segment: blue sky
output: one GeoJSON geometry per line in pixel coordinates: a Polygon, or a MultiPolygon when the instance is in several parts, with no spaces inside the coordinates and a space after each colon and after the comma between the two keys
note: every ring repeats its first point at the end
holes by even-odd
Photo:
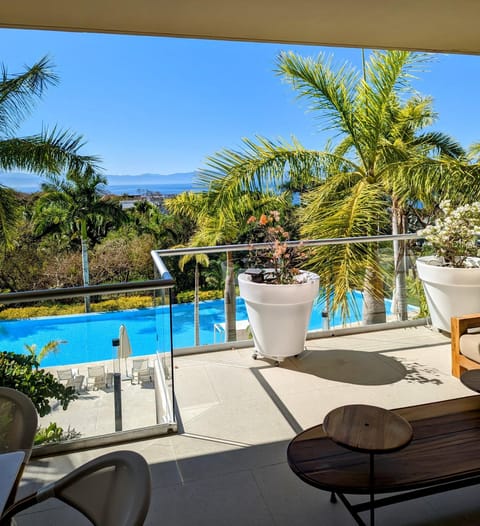
{"type": "MultiPolygon", "coordinates": [[[[19,130],[20,134],[36,133],[45,125],[74,130],[83,136],[86,142],[83,152],[100,156],[106,174],[125,174],[190,172],[204,166],[206,157],[225,147],[239,148],[242,137],[266,136],[271,139],[297,137],[305,147],[322,148],[328,135],[319,131],[319,123],[307,109],[306,103],[296,100],[294,91],[273,73],[276,57],[281,50],[292,50],[303,55],[316,56],[320,50],[335,54],[335,62],[349,61],[360,67],[361,51],[357,49],[322,48],[316,47],[149,37],[0,29],[1,60],[10,73],[19,73],[25,64],[30,65],[46,54],[50,55],[61,83],[51,88],[19,130]]],[[[434,129],[449,133],[465,147],[480,140],[480,108],[478,93],[480,78],[480,56],[437,55],[415,84],[420,93],[433,96],[435,110],[440,115],[434,129]]]]}

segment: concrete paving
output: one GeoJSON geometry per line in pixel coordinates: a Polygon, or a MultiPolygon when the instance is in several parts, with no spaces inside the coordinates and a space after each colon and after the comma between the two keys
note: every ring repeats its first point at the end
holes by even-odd
{"type": "MultiPolygon", "coordinates": [[[[45,368],[56,377],[58,369],[64,370],[69,369],[84,377],[81,389],[77,393],[78,397],[65,411],[57,402],[52,403],[52,412],[39,419],[39,425],[45,427],[54,422],[66,431],[75,432],[77,437],[92,437],[115,432],[115,421],[113,379],[109,374],[121,371],[122,429],[129,430],[155,425],[156,421],[155,404],[155,395],[153,383],[147,382],[141,384],[136,381],[132,381],[132,357],[125,360],[121,360],[120,367],[117,360],[76,364],[68,366],[45,368]],[[109,381],[105,387],[97,388],[92,387],[92,381],[88,386],[88,366],[103,366],[109,381]]],[[[135,359],[148,359],[148,365],[152,365],[154,360],[150,357],[135,357],[135,359]]]]}
{"type": "MultiPolygon", "coordinates": [[[[179,433],[152,440],[139,441],[118,446],[35,460],[27,467],[20,492],[22,494],[50,480],[54,480],[90,459],[114,449],[132,449],[144,455],[150,465],[152,474],[152,501],[146,525],[298,526],[316,524],[337,526],[355,523],[341,503],[331,504],[327,493],[308,486],[293,474],[286,462],[286,446],[299,431],[320,423],[331,408],[350,403],[367,403],[391,408],[466,396],[473,394],[450,374],[450,339],[425,327],[420,327],[359,334],[307,341],[307,350],[297,358],[288,359],[278,367],[264,360],[252,360],[250,348],[186,356],[175,359],[176,397],[179,409],[179,433]]],[[[480,525],[480,504],[477,486],[391,506],[377,511],[377,525],[480,525]]],[[[86,523],[77,514],[53,499],[20,515],[17,521],[20,526],[66,524],[73,526],[86,523]]]]}

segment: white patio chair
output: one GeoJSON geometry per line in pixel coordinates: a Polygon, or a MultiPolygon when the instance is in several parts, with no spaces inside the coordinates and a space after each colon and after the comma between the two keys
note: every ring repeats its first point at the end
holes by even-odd
{"type": "Polygon", "coordinates": [[[58,379],[61,383],[65,384],[74,377],[72,369],[58,369],[57,372],[58,379]]]}
{"type": "Polygon", "coordinates": [[[77,375],[67,380],[67,381],[65,385],[67,387],[72,387],[74,388],[76,393],[78,393],[82,390],[83,386],[84,379],[84,375],[77,375]]]}
{"type": "Polygon", "coordinates": [[[153,383],[154,379],[154,367],[148,366],[147,368],[139,370],[138,373],[138,382],[139,384],[148,383],[153,383]]]}
{"type": "Polygon", "coordinates": [[[95,389],[106,388],[106,377],[105,366],[101,365],[102,366],[92,366],[87,368],[87,390],[90,386],[95,389]]]}
{"type": "Polygon", "coordinates": [[[148,369],[148,359],[136,359],[132,360],[132,368],[131,383],[133,384],[135,380],[139,381],[139,372],[148,369]]]}

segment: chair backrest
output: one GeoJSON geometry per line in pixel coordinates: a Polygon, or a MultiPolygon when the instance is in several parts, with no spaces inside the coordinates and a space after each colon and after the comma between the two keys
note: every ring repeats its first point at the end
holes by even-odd
{"type": "Polygon", "coordinates": [[[78,392],[82,390],[84,379],[84,375],[78,375],[69,379],[68,379],[65,385],[67,387],[73,387],[77,393],[78,392]]]}
{"type": "Polygon", "coordinates": [[[73,373],[72,369],[58,369],[57,372],[58,379],[61,381],[69,380],[69,379],[73,378],[73,373]]]}
{"type": "Polygon", "coordinates": [[[23,393],[14,389],[6,387],[0,387],[0,453],[2,453],[19,450],[24,450],[26,454],[26,461],[28,461],[33,445],[34,438],[37,430],[38,418],[36,409],[32,401],[23,393]]]}
{"type": "Polygon", "coordinates": [[[135,372],[148,368],[148,359],[136,359],[132,360],[132,371],[135,372]]]}
{"type": "Polygon", "coordinates": [[[88,376],[91,377],[98,377],[105,376],[105,368],[102,364],[101,366],[94,366],[88,367],[88,376]]]}
{"type": "Polygon", "coordinates": [[[137,453],[130,451],[119,451],[104,455],[91,461],[76,469],[59,480],[46,486],[35,493],[19,501],[5,512],[0,524],[7,524],[10,519],[19,512],[47,499],[54,497],[68,504],[81,512],[96,526],[143,526],[149,508],[151,491],[151,480],[149,466],[143,457],[137,453]]]}
{"type": "Polygon", "coordinates": [[[6,387],[0,387],[0,453],[12,452],[22,450],[25,454],[24,460],[18,473],[17,480],[7,500],[7,506],[13,503],[16,492],[16,488],[23,472],[24,468],[30,457],[38,424],[38,418],[36,409],[32,401],[23,393],[14,389],[6,387]]]}

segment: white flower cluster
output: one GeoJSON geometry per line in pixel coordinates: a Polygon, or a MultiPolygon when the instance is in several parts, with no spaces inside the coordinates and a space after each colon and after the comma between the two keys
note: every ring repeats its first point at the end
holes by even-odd
{"type": "Polygon", "coordinates": [[[440,205],[444,216],[436,220],[435,224],[427,227],[418,233],[422,236],[431,244],[435,252],[435,255],[441,258],[444,266],[459,267],[475,266],[475,263],[468,258],[475,256],[479,256],[478,235],[480,232],[480,202],[460,206],[456,208],[452,208],[450,201],[445,201],[440,205]]]}

